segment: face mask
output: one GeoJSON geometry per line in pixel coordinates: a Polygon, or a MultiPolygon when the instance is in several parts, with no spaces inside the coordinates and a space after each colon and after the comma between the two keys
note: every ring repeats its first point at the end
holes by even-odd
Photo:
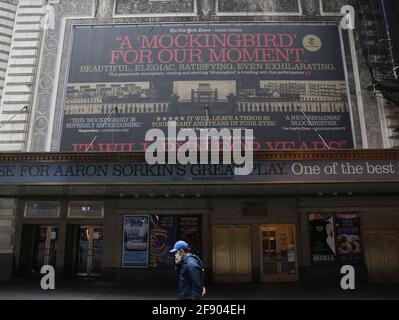
{"type": "Polygon", "coordinates": [[[175,255],[175,262],[176,264],[180,264],[182,261],[183,256],[182,255],[180,252],[177,252],[175,255]]]}

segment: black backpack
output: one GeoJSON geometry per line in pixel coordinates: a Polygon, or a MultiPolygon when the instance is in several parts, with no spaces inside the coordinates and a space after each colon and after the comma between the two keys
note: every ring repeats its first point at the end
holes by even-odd
{"type": "Polygon", "coordinates": [[[193,254],[191,254],[191,258],[192,257],[197,260],[198,263],[201,269],[202,273],[202,285],[204,288],[205,273],[205,269],[202,261],[197,255],[193,254]]]}

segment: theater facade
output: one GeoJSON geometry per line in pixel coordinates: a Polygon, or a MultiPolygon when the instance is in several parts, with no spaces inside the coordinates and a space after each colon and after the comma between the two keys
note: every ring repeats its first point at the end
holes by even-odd
{"type": "MultiPolygon", "coordinates": [[[[379,95],[360,95],[359,88],[367,86],[370,76],[362,55],[353,38],[357,31],[340,28],[340,1],[312,1],[294,0],[265,2],[185,0],[181,1],[61,0],[45,6],[44,1],[0,1],[9,12],[13,7],[12,36],[1,104],[0,164],[0,279],[39,277],[43,265],[53,265],[59,278],[85,277],[140,283],[148,281],[174,281],[174,256],[168,253],[176,240],[185,240],[204,261],[208,280],[216,282],[257,282],[338,281],[342,265],[353,265],[361,282],[391,282],[399,280],[399,153],[392,123],[392,106],[379,95]],[[168,136],[171,122],[176,129],[252,130],[253,167],[249,175],[237,175],[235,163],[178,163],[149,164],[145,156],[154,141],[145,136],[154,128],[168,136]]],[[[175,150],[186,141],[169,139],[162,142],[167,150],[175,150]]],[[[200,150],[195,142],[192,150],[200,150]]],[[[239,139],[248,138],[245,132],[239,139]]]]}

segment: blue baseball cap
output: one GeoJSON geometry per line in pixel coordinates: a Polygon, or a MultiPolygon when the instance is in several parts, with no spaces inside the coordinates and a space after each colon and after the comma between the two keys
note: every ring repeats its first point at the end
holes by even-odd
{"type": "Polygon", "coordinates": [[[168,252],[173,253],[181,249],[188,250],[189,248],[188,244],[184,241],[181,240],[176,242],[173,249],[168,252]]]}

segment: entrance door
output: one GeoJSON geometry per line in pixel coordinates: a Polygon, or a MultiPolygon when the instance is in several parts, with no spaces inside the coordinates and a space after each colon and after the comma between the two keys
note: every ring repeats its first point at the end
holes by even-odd
{"type": "Polygon", "coordinates": [[[250,226],[244,225],[233,225],[229,226],[213,226],[213,272],[214,280],[218,282],[249,282],[251,279],[251,241],[250,226]]]}
{"type": "Polygon", "coordinates": [[[33,272],[40,272],[42,266],[47,265],[52,265],[55,269],[56,259],[56,249],[58,234],[58,227],[52,226],[37,226],[35,232],[34,244],[33,265],[33,272]]]}
{"type": "Polygon", "coordinates": [[[103,228],[95,226],[79,226],[79,238],[77,251],[76,266],[76,274],[80,276],[98,276],[101,272],[102,249],[103,241],[103,228]]]}
{"type": "Polygon", "coordinates": [[[295,229],[294,225],[266,225],[260,227],[261,251],[261,280],[264,282],[291,281],[298,281],[298,272],[297,257],[296,242],[295,229]]]}
{"type": "Polygon", "coordinates": [[[399,230],[369,230],[365,232],[365,249],[368,272],[370,282],[395,282],[399,281],[399,230]]]}
{"type": "Polygon", "coordinates": [[[56,253],[57,249],[58,227],[54,226],[23,225],[21,243],[21,248],[18,265],[18,274],[21,276],[27,276],[33,273],[39,274],[43,266],[46,265],[56,266],[56,253]]]}

